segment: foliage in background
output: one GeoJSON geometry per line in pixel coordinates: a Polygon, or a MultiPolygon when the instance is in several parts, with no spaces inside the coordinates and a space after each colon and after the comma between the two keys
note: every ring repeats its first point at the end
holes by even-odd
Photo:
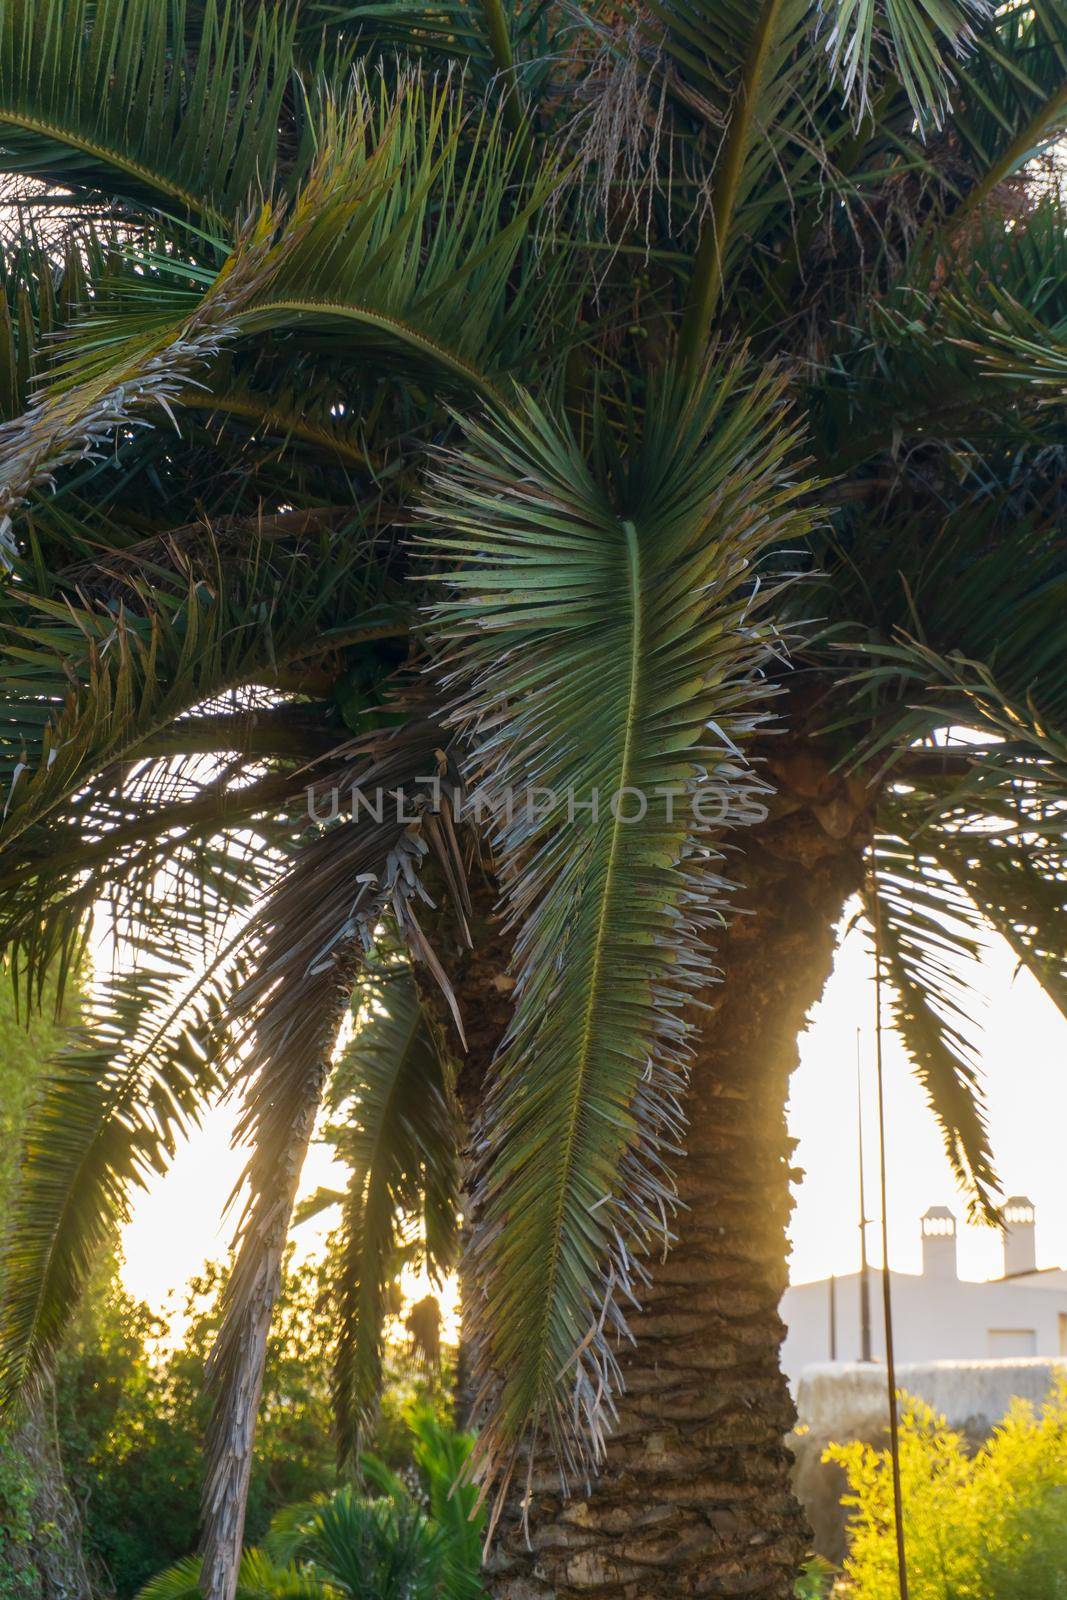
{"type": "MultiPolygon", "coordinates": [[[[1040,1411],[1018,1399],[988,1442],[973,1454],[964,1438],[922,1402],[907,1396],[901,1420],[901,1470],[911,1600],[1061,1600],[1067,1592],[1067,1375],[1060,1375],[1040,1411]]],[[[830,1446],[825,1458],[844,1467],[849,1483],[844,1503],[852,1508],[845,1591],[852,1600],[899,1600],[889,1453],[858,1442],[830,1446]]]]}
{"type": "MultiPolygon", "coordinates": [[[[474,1444],[474,1437],[447,1424],[431,1406],[417,1406],[408,1413],[412,1458],[418,1489],[424,1499],[435,1541],[438,1590],[450,1600],[480,1600],[485,1593],[480,1576],[486,1515],[477,1486],[470,1482],[466,1469],[474,1444]]],[[[408,1487],[377,1457],[365,1452],[361,1464],[365,1481],[382,1489],[400,1507],[411,1496],[408,1487]]]]}
{"type": "MultiPolygon", "coordinates": [[[[485,1600],[480,1574],[485,1512],[476,1508],[477,1490],[470,1483],[456,1487],[457,1476],[470,1457],[474,1437],[458,1432],[425,1406],[418,1406],[408,1414],[410,1483],[372,1455],[362,1459],[365,1488],[347,1485],[311,1501],[284,1507],[274,1518],[262,1549],[245,1550],[237,1592],[240,1600],[485,1600]]],[[[199,1600],[200,1558],[190,1556],[160,1573],[143,1588],[138,1600],[199,1600]]]]}
{"type": "MultiPolygon", "coordinates": [[[[31,1457],[16,1422],[0,1421],[0,1600],[33,1600],[40,1591],[39,1563],[42,1541],[46,1548],[58,1535],[43,1519],[43,1506],[48,1497],[45,1476],[55,1467],[52,1460],[31,1457]]],[[[47,1006],[29,1017],[19,1014],[7,974],[0,971],[0,1221],[6,1219],[11,1185],[16,1172],[18,1144],[26,1112],[33,1101],[35,1086],[62,1037],[62,1025],[52,1019],[47,1006]]]]}
{"type": "Polygon", "coordinates": [[[795,1600],[825,1600],[831,1592],[834,1579],[834,1570],[831,1564],[821,1557],[812,1556],[804,1565],[794,1587],[795,1600]]]}
{"type": "MultiPolygon", "coordinates": [[[[105,1586],[124,1600],[165,1563],[186,1555],[197,1543],[204,1429],[209,1405],[203,1390],[203,1363],[219,1323],[218,1293],[224,1270],[214,1265],[192,1282],[183,1314],[189,1318],[184,1340],[174,1348],[157,1348],[166,1327],[127,1294],[113,1271],[100,1271],[60,1359],[57,1385],[60,1432],[73,1486],[85,1509],[85,1544],[105,1586]]],[[[329,1323],[315,1266],[302,1266],[287,1273],[269,1348],[261,1422],[249,1501],[249,1537],[259,1537],[279,1505],[329,1489],[334,1483],[328,1376],[329,1323]]]]}
{"type": "MultiPolygon", "coordinates": [[[[218,1327],[224,1266],[210,1264],[190,1285],[180,1316],[186,1327],[180,1343],[168,1344],[166,1323],[124,1291],[112,1255],[103,1259],[59,1359],[57,1389],[59,1430],[71,1483],[84,1509],[86,1547],[102,1591],[127,1600],[164,1564],[184,1558],[197,1546],[203,1437],[210,1403],[203,1386],[203,1364],[218,1327]]],[[[330,1392],[332,1348],[336,1331],[332,1310],[331,1259],[288,1266],[270,1338],[249,1499],[248,1542],[261,1540],[278,1508],[331,1492],[336,1485],[330,1392]]],[[[431,1399],[448,1391],[412,1368],[403,1345],[390,1348],[382,1404],[368,1438],[385,1470],[415,1478],[411,1416],[427,1427],[432,1425],[431,1399]]]]}

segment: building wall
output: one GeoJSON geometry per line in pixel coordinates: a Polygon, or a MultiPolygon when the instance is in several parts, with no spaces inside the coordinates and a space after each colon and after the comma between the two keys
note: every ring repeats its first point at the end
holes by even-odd
{"type": "MultiPolygon", "coordinates": [[[[891,1273],[891,1281],[896,1357],[900,1363],[1040,1357],[1048,1359],[1067,1355],[1067,1274],[1056,1272],[976,1284],[951,1278],[891,1273]]],[[[843,1362],[859,1361],[861,1349],[858,1274],[788,1288],[780,1308],[788,1330],[783,1350],[783,1367],[795,1389],[805,1366],[831,1361],[830,1296],[833,1281],[836,1304],[836,1359],[843,1362]]],[[[885,1360],[881,1272],[870,1270],[872,1357],[885,1360]]]]}

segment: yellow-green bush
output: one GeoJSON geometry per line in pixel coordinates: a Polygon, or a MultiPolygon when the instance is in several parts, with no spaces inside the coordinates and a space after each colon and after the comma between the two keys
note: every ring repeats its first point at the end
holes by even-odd
{"type": "MultiPolygon", "coordinates": [[[[903,1396],[900,1449],[906,1546],[912,1600],[1067,1600],[1067,1374],[1055,1382],[1040,1412],[1018,1400],[990,1439],[973,1454],[963,1438],[922,1402],[903,1396]]],[[[850,1488],[842,1500],[852,1511],[845,1591],[850,1600],[898,1600],[890,1454],[861,1443],[831,1445],[825,1456],[844,1468],[850,1488]]]]}

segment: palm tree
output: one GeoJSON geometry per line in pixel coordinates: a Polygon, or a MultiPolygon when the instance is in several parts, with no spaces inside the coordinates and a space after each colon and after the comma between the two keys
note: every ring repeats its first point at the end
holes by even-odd
{"type": "Polygon", "coordinates": [[[901,1031],[977,1210],[996,1212],[968,991],[978,927],[991,923],[1062,1006],[1067,992],[1062,812],[1067,774],[1063,405],[1067,350],[1067,222],[1053,156],[1067,117],[1067,11],[1062,2],[668,1],[564,9],[482,0],[279,8],[213,0],[0,0],[0,162],[6,175],[0,481],[3,547],[0,928],[12,973],[30,1000],[82,950],[93,906],[109,906],[118,957],[42,1098],[24,1144],[22,1196],[6,1248],[0,1352],[9,1403],[41,1381],[97,1247],[207,1104],[236,1093],[250,1150],[225,1320],[213,1359],[202,1585],[210,1600],[234,1595],[263,1352],[303,1156],[325,1096],[351,1108],[354,1134],[337,1383],[341,1459],[350,1461],[373,1391],[388,1276],[412,1230],[441,1269],[452,1260],[461,1202],[478,1469],[495,1496],[499,1593],[787,1596],[805,1539],[782,1441],[792,1414],[778,1359],[790,1167],[782,1107],[798,1029],[825,978],[843,905],[862,893],[901,1031]],[[343,1017],[367,1019],[334,1067],[343,1017]]]}

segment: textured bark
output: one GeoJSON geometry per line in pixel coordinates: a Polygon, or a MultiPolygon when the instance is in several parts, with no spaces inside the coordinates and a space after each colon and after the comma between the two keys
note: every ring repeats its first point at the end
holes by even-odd
{"type": "Polygon", "coordinates": [[[781,743],[773,758],[781,790],[772,819],[745,838],[736,916],[720,950],[725,979],[711,995],[691,1078],[688,1154],[679,1167],[678,1241],[665,1262],[657,1262],[631,1327],[637,1343],[621,1357],[626,1386],[604,1467],[590,1493],[564,1501],[548,1464],[533,1477],[527,1543],[516,1504],[502,1521],[491,1560],[493,1592],[498,1600],[669,1600],[698,1596],[745,1596],[757,1600],[788,1600],[810,1536],[789,1484],[791,1458],[784,1442],[796,1415],[778,1360],[784,1329],[777,1309],[786,1284],[792,1146],[784,1120],[789,1076],[798,1059],[797,1039],[832,967],[836,924],[848,895],[859,886],[868,825],[863,785],[835,778],[804,742],[781,743]]]}
{"type": "Polygon", "coordinates": [[[82,1549],[82,1529],[79,1511],[63,1474],[54,1410],[54,1393],[50,1384],[33,1401],[11,1444],[16,1456],[23,1463],[34,1490],[29,1516],[32,1532],[25,1548],[10,1553],[11,1571],[8,1575],[16,1581],[17,1592],[37,1600],[90,1600],[91,1590],[82,1549]]]}
{"type": "Polygon", "coordinates": [[[308,1087],[307,1100],[273,1196],[242,1245],[241,1256],[255,1257],[254,1282],[244,1298],[241,1314],[242,1357],[224,1394],[220,1414],[213,1419],[213,1439],[203,1497],[204,1534],[200,1590],[206,1600],[233,1600],[237,1588],[257,1420],[266,1364],[266,1352],[274,1308],[281,1286],[282,1264],[298,1187],[326,1077],[326,1058],[308,1087]]]}

